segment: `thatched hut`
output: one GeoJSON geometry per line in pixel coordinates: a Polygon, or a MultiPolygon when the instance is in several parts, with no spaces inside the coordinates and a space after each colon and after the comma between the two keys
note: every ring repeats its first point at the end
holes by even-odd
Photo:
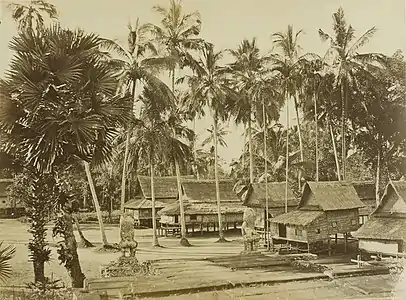
{"type": "MultiPolygon", "coordinates": [[[[136,186],[136,194],[134,198],[124,204],[125,211],[132,213],[137,224],[141,226],[152,227],[152,205],[151,182],[151,177],[147,176],[138,176],[136,186]]],[[[166,177],[154,177],[155,197],[155,208],[157,212],[163,208],[166,205],[177,201],[178,194],[176,176],[168,176],[166,177]]],[[[158,226],[159,224],[159,215],[156,214],[158,226]]],[[[185,176],[181,178],[195,178],[192,176],[185,176]]]]}
{"type": "MultiPolygon", "coordinates": [[[[186,227],[193,231],[197,228],[202,233],[205,227],[208,232],[211,225],[215,231],[218,226],[218,211],[216,199],[216,188],[214,180],[182,180],[184,209],[185,215],[186,227]]],[[[219,184],[220,192],[222,220],[226,231],[230,225],[236,227],[242,224],[244,208],[241,202],[233,190],[233,182],[229,180],[220,180],[219,184]]],[[[159,212],[160,216],[160,222],[164,228],[172,228],[180,225],[180,207],[178,201],[166,206],[159,212]]]]}
{"type": "Polygon", "coordinates": [[[13,217],[17,217],[23,215],[25,211],[24,205],[17,203],[10,198],[8,194],[7,188],[13,183],[13,179],[11,178],[8,178],[4,179],[0,179],[0,217],[5,218],[13,217]]]}
{"type": "Polygon", "coordinates": [[[286,243],[311,251],[313,246],[317,247],[327,242],[330,250],[330,235],[344,234],[345,239],[345,246],[347,246],[347,234],[358,229],[359,225],[359,208],[364,206],[360,200],[355,189],[351,183],[341,182],[307,182],[304,187],[298,209],[292,211],[278,216],[270,220],[271,226],[272,239],[273,243],[286,243]]]}
{"type": "MultiPolygon", "coordinates": [[[[294,194],[290,187],[288,187],[287,200],[285,192],[286,184],[283,182],[267,182],[268,194],[268,200],[269,214],[268,219],[285,213],[285,207],[286,203],[288,212],[296,209],[299,203],[299,199],[294,194]]],[[[266,212],[266,183],[252,183],[249,191],[244,196],[242,200],[244,205],[255,210],[257,215],[256,226],[259,229],[263,229],[265,224],[266,212]]]]}
{"type": "Polygon", "coordinates": [[[375,184],[374,182],[370,181],[355,181],[357,182],[352,182],[353,185],[358,195],[358,196],[363,203],[364,207],[359,209],[359,220],[360,226],[364,224],[366,220],[368,220],[370,214],[374,211],[376,207],[375,184]]]}
{"type": "Polygon", "coordinates": [[[373,253],[393,254],[398,253],[406,253],[406,181],[392,181],[387,186],[384,194],[379,205],[363,226],[356,231],[353,235],[359,239],[359,249],[366,252],[373,253]]]}

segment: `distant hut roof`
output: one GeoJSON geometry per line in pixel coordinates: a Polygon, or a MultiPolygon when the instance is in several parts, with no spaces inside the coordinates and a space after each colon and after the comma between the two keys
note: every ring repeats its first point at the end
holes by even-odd
{"type": "Polygon", "coordinates": [[[351,209],[364,207],[364,205],[359,198],[357,193],[352,184],[348,182],[330,181],[323,182],[307,182],[304,187],[302,197],[299,206],[302,210],[306,205],[313,206],[317,206],[324,211],[351,209]],[[312,193],[314,197],[308,204],[309,197],[312,193]]]}
{"type": "Polygon", "coordinates": [[[293,211],[280,215],[270,219],[271,223],[275,223],[293,225],[305,226],[311,223],[317,219],[319,217],[323,215],[323,211],[307,211],[293,210],[293,211]]]}
{"type": "MultiPolygon", "coordinates": [[[[216,203],[216,185],[214,180],[190,180],[186,179],[182,181],[182,185],[184,190],[185,198],[191,201],[206,202],[216,203]]],[[[233,190],[233,180],[220,180],[219,182],[220,198],[222,202],[231,201],[237,202],[241,202],[233,190]]]]}
{"type": "MultiPolygon", "coordinates": [[[[134,199],[136,200],[131,200],[126,203],[125,202],[124,208],[137,210],[142,209],[151,209],[152,207],[152,200],[146,199],[134,199]]],[[[164,206],[168,204],[159,201],[155,201],[155,208],[161,208],[166,207],[164,206]]]]}
{"type": "MultiPolygon", "coordinates": [[[[216,203],[198,202],[184,200],[184,208],[185,214],[190,215],[194,215],[217,214],[218,210],[216,203]]],[[[245,208],[241,205],[236,204],[234,201],[224,202],[222,200],[221,206],[221,210],[222,214],[243,214],[245,208]]],[[[166,205],[163,209],[158,212],[159,215],[165,215],[169,216],[180,215],[180,207],[178,202],[174,202],[174,203],[166,205]]]]}
{"type": "MultiPolygon", "coordinates": [[[[214,180],[182,180],[182,184],[184,191],[184,204],[185,214],[217,214],[216,193],[216,186],[214,180]]],[[[220,180],[219,182],[221,206],[222,213],[243,213],[245,208],[243,207],[241,202],[233,190],[233,181],[229,180],[220,180]]],[[[160,212],[161,215],[179,215],[180,211],[179,202],[175,202],[164,207],[160,212]]]]}
{"type": "MultiPolygon", "coordinates": [[[[264,208],[266,205],[266,185],[268,188],[268,199],[269,207],[272,208],[285,207],[285,189],[286,187],[285,182],[271,182],[267,183],[252,183],[252,192],[244,204],[250,207],[259,207],[264,208]]],[[[299,205],[299,199],[296,198],[293,192],[289,186],[288,191],[287,203],[290,207],[299,205]]]]}
{"type": "Polygon", "coordinates": [[[372,213],[376,207],[375,182],[371,181],[355,181],[351,183],[354,187],[361,201],[364,203],[365,207],[361,208],[360,207],[359,214],[362,215],[368,215],[372,213]]]}
{"type": "Polygon", "coordinates": [[[406,218],[376,217],[371,217],[353,234],[354,237],[359,238],[371,239],[392,240],[401,240],[406,241],[406,218]]]}
{"type": "Polygon", "coordinates": [[[374,212],[374,214],[383,212],[384,208],[388,206],[388,201],[392,200],[388,197],[390,193],[394,193],[402,200],[406,203],[406,181],[390,181],[387,185],[385,189],[385,192],[381,199],[381,201],[378,206],[374,212]]]}
{"type": "MultiPolygon", "coordinates": [[[[154,177],[155,197],[157,199],[176,199],[178,195],[176,176],[167,176],[165,177],[154,177]]],[[[147,176],[143,176],[139,175],[138,179],[143,197],[147,199],[152,199],[151,190],[151,177],[147,176]]],[[[183,176],[182,179],[185,178],[189,179],[194,178],[192,174],[191,176],[183,176]]]]}

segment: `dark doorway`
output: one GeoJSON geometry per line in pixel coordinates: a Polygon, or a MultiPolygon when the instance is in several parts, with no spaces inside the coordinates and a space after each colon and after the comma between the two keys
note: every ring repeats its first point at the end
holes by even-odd
{"type": "Polygon", "coordinates": [[[282,237],[286,238],[286,225],[282,224],[278,224],[279,234],[280,237],[282,237]]]}
{"type": "Polygon", "coordinates": [[[176,225],[179,221],[179,218],[176,214],[175,219],[175,223],[176,225]]]}

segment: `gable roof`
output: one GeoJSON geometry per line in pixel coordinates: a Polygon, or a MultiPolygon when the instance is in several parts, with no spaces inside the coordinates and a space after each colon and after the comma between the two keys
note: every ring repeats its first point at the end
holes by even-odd
{"type": "MultiPolygon", "coordinates": [[[[270,208],[285,207],[285,190],[286,186],[285,182],[270,182],[268,183],[252,183],[252,189],[253,189],[251,194],[247,199],[244,204],[250,207],[261,207],[261,208],[266,206],[266,186],[268,189],[268,203],[270,208]]],[[[288,185],[288,192],[287,203],[290,207],[299,205],[299,199],[296,198],[291,188],[288,185]]]]}
{"type": "MultiPolygon", "coordinates": [[[[211,202],[216,203],[216,185],[214,180],[195,180],[183,179],[182,182],[182,186],[184,191],[185,199],[196,202],[204,202],[209,203],[211,202]]],[[[233,180],[219,180],[220,200],[223,202],[241,202],[233,190],[233,180]]]]}
{"type": "MultiPolygon", "coordinates": [[[[165,177],[154,177],[155,197],[157,199],[177,199],[178,194],[176,176],[167,176],[165,177]]],[[[151,177],[147,176],[143,176],[139,175],[138,177],[138,181],[140,185],[142,196],[147,199],[152,199],[151,190],[151,177]]],[[[181,178],[194,178],[194,175],[184,176],[181,178]]]]}
{"type": "Polygon", "coordinates": [[[376,201],[375,200],[376,195],[375,194],[375,183],[371,181],[355,181],[351,183],[354,187],[361,201],[372,200],[376,201]]]}
{"type": "Polygon", "coordinates": [[[354,237],[359,238],[369,239],[392,240],[401,240],[406,241],[406,218],[391,218],[371,217],[355,232],[353,234],[354,237]]]}
{"type": "Polygon", "coordinates": [[[285,224],[290,225],[294,225],[305,226],[311,223],[324,214],[323,213],[322,211],[307,211],[293,210],[293,211],[283,214],[280,215],[270,219],[268,220],[272,223],[285,224]]]}
{"type": "Polygon", "coordinates": [[[390,199],[388,196],[392,193],[394,193],[398,196],[400,200],[403,200],[406,204],[406,181],[390,181],[387,185],[385,189],[385,191],[378,206],[373,213],[374,214],[382,212],[385,207],[390,199]]]}
{"type": "Polygon", "coordinates": [[[331,181],[327,181],[323,182],[307,182],[304,187],[301,200],[299,206],[299,208],[305,209],[306,204],[313,206],[316,205],[324,211],[342,210],[347,209],[352,209],[364,207],[364,205],[359,198],[357,193],[354,187],[351,183],[347,182],[331,181]],[[308,203],[309,197],[307,197],[313,193],[312,203],[308,203]]]}

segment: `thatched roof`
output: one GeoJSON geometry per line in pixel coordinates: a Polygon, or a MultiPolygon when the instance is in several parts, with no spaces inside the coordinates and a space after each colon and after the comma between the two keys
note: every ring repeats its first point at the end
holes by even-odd
{"type": "Polygon", "coordinates": [[[324,214],[323,213],[322,211],[305,211],[295,210],[275,217],[270,219],[269,218],[270,222],[275,223],[292,225],[305,226],[311,223],[324,214]]]}
{"type": "Polygon", "coordinates": [[[355,181],[351,183],[354,187],[361,201],[368,200],[374,200],[375,202],[375,183],[371,181],[355,181]]]}
{"type": "MultiPolygon", "coordinates": [[[[217,205],[215,203],[191,201],[185,200],[184,203],[184,210],[186,215],[213,215],[218,213],[217,205]]],[[[221,210],[222,214],[243,214],[245,209],[242,205],[238,205],[233,201],[223,202],[222,200],[221,205],[221,210]]],[[[180,215],[180,207],[178,202],[174,202],[174,203],[167,205],[161,210],[157,213],[161,215],[173,216],[180,215]]]]}
{"type": "MultiPolygon", "coordinates": [[[[246,200],[244,204],[249,207],[266,208],[266,185],[268,189],[268,203],[270,208],[276,208],[285,207],[285,189],[286,187],[285,182],[271,182],[267,184],[263,183],[252,183],[252,192],[250,196],[246,200]]],[[[296,198],[293,192],[289,186],[288,191],[287,203],[289,207],[296,207],[299,203],[299,199],[296,198]]]]}
{"type": "MultiPolygon", "coordinates": [[[[124,208],[129,209],[137,210],[142,209],[152,209],[152,200],[146,199],[134,199],[136,200],[131,200],[126,203],[125,202],[124,208]]],[[[166,207],[164,206],[168,204],[159,201],[155,201],[155,208],[161,208],[166,207]]]]}
{"type": "Polygon", "coordinates": [[[307,182],[304,187],[301,200],[299,206],[300,208],[305,209],[305,205],[318,206],[321,210],[326,211],[353,209],[364,207],[364,205],[359,198],[357,193],[352,184],[348,182],[330,181],[324,182],[307,182]]]}
{"type": "MultiPolygon", "coordinates": [[[[155,198],[163,200],[177,199],[178,194],[176,176],[169,176],[165,177],[154,177],[155,194],[155,198]]],[[[152,199],[151,190],[151,178],[148,176],[138,176],[138,179],[141,190],[142,196],[146,199],[152,199]]],[[[192,174],[191,176],[182,176],[182,179],[186,178],[187,179],[195,178],[192,174]]],[[[168,201],[163,201],[166,202],[168,201]]]]}
{"type": "Polygon", "coordinates": [[[379,205],[374,212],[375,214],[383,212],[388,212],[393,213],[397,212],[404,213],[399,206],[396,206],[394,201],[400,201],[400,204],[403,200],[406,206],[406,181],[392,181],[388,183],[385,189],[385,192],[381,199],[381,201],[379,205]],[[393,193],[397,196],[396,198],[390,197],[393,193]]]}
{"type": "Polygon", "coordinates": [[[372,217],[367,220],[365,224],[360,227],[353,235],[354,237],[359,238],[369,239],[392,240],[401,240],[406,241],[406,218],[377,217],[372,217]]]}
{"type": "MultiPolygon", "coordinates": [[[[216,203],[216,185],[214,180],[190,180],[186,179],[182,180],[182,184],[184,191],[184,198],[193,201],[211,203],[216,203]]],[[[220,198],[222,202],[232,201],[240,203],[241,202],[233,190],[233,181],[229,180],[220,180],[219,182],[220,198]]]]}

